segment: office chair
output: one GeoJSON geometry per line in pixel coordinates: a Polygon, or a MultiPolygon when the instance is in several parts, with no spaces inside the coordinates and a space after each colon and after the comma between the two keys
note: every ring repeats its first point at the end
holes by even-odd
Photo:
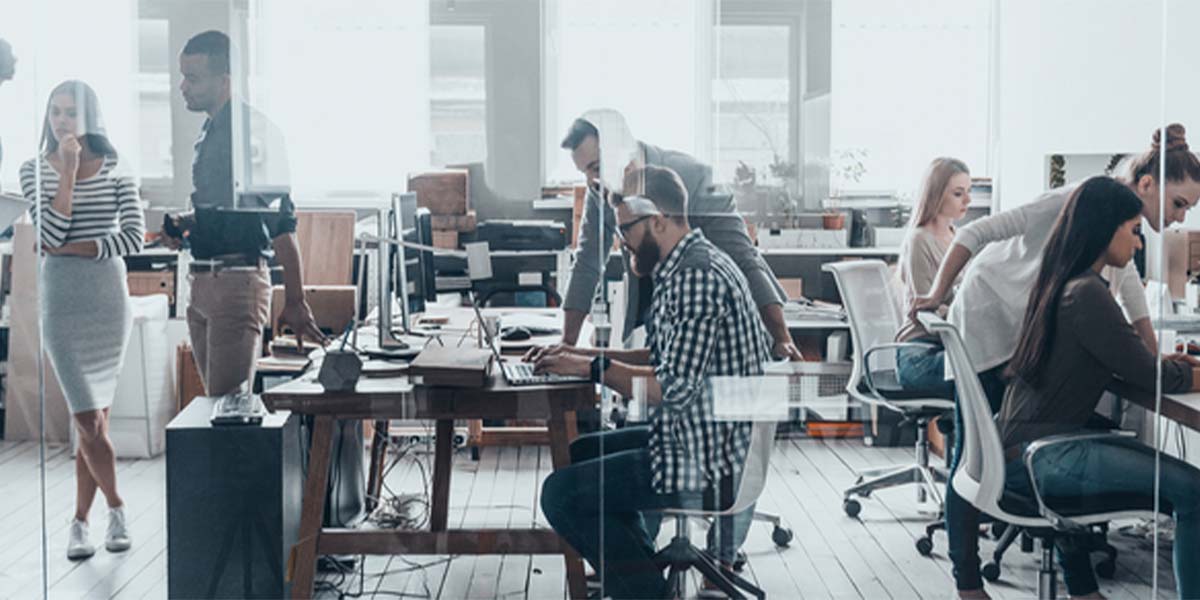
{"type": "Polygon", "coordinates": [[[901,310],[891,290],[887,265],[877,259],[824,264],[822,268],[833,275],[843,302],[850,328],[854,350],[853,366],[846,390],[851,397],[867,405],[900,413],[902,425],[915,422],[917,435],[914,464],[867,469],[860,472],[855,485],[845,490],[843,509],[848,516],[856,517],[862,508],[855,496],[866,497],[876,490],[913,483],[917,485],[917,502],[925,502],[927,496],[932,497],[940,509],[942,502],[941,488],[947,476],[944,468],[930,466],[927,427],[933,418],[943,414],[951,414],[954,409],[953,398],[930,397],[926,394],[904,391],[895,377],[895,350],[904,347],[927,347],[931,345],[917,342],[893,343],[894,336],[901,324],[901,310]],[[872,357],[878,357],[873,365],[872,357]]]}
{"type": "Polygon", "coordinates": [[[733,600],[744,600],[746,592],[760,600],[766,597],[765,592],[737,574],[731,569],[725,568],[709,554],[692,545],[689,536],[689,518],[716,519],[720,517],[734,515],[747,509],[756,502],[764,489],[774,443],[776,420],[753,422],[750,446],[747,454],[740,482],[733,503],[729,508],[697,509],[672,508],[662,510],[663,516],[673,518],[675,523],[675,533],[670,543],[655,555],[654,561],[661,569],[668,569],[668,598],[686,598],[686,571],[694,567],[709,581],[714,584],[733,600]]]}
{"type": "MultiPolygon", "coordinates": [[[[1057,510],[1049,506],[1039,490],[1033,470],[1033,459],[1037,453],[1057,444],[1085,440],[1129,437],[1132,432],[1092,432],[1049,436],[1036,441],[1028,447],[1023,458],[1033,485],[1034,499],[1020,497],[1005,491],[1006,463],[999,433],[984,391],[956,327],[932,313],[919,313],[918,318],[927,330],[941,337],[948,362],[955,377],[963,425],[961,457],[953,479],[956,492],[985,514],[1009,524],[1004,537],[1016,536],[1018,526],[1023,534],[1040,541],[1041,555],[1038,585],[1039,600],[1052,600],[1056,597],[1057,575],[1053,553],[1054,541],[1058,537],[1094,534],[1096,529],[1115,519],[1140,518],[1156,518],[1157,514],[1147,511],[1118,511],[1099,513],[1057,510]]],[[[1106,562],[1115,561],[1115,553],[1109,553],[1106,562]]]]}

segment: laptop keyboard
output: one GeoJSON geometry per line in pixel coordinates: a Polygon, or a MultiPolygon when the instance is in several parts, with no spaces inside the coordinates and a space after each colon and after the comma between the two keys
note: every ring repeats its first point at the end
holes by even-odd
{"type": "Polygon", "coordinates": [[[535,374],[532,364],[523,362],[501,362],[506,380],[512,385],[525,384],[532,384],[566,382],[580,381],[582,379],[578,377],[565,376],[554,374],[535,374]]]}

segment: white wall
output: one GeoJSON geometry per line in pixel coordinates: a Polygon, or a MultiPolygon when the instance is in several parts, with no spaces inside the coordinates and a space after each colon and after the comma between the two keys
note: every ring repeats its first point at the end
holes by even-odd
{"type": "MultiPolygon", "coordinates": [[[[1149,148],[1150,135],[1161,119],[1159,1],[1140,2],[1137,10],[1126,0],[1007,0],[999,3],[999,57],[996,84],[998,107],[999,193],[1003,209],[1029,202],[1047,187],[1044,178],[1046,155],[1056,153],[1109,153],[1139,151],[1149,148]]],[[[1187,122],[1186,115],[1171,116],[1187,122]]]]}

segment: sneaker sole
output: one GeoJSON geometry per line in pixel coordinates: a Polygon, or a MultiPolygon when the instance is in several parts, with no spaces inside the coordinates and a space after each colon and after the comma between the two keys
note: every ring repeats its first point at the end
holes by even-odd
{"type": "Polygon", "coordinates": [[[122,543],[106,543],[105,547],[107,551],[117,553],[124,552],[131,548],[131,542],[126,542],[122,543]]]}
{"type": "Polygon", "coordinates": [[[82,550],[68,551],[67,556],[68,560],[76,561],[86,559],[91,557],[95,554],[95,550],[94,549],[90,550],[82,550]]]}

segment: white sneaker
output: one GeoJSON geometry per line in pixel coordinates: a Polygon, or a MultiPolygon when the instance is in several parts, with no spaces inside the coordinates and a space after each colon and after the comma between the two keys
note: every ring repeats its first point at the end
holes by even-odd
{"type": "Polygon", "coordinates": [[[95,552],[95,548],[89,541],[88,527],[87,523],[73,518],[70,528],[67,552],[67,556],[69,560],[79,560],[91,557],[95,552]]]}
{"type": "Polygon", "coordinates": [[[131,546],[131,539],[128,532],[124,510],[123,506],[114,508],[110,508],[105,544],[105,548],[110,552],[122,552],[128,550],[131,546]]]}

